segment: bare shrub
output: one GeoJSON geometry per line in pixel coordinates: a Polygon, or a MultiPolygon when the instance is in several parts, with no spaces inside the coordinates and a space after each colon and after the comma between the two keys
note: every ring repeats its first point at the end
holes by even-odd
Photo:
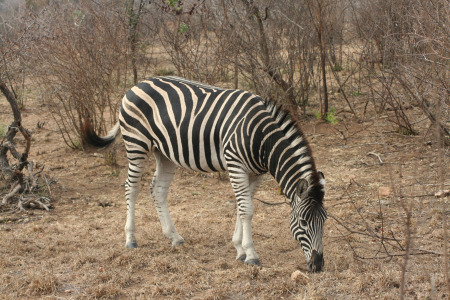
{"type": "MultiPolygon", "coordinates": [[[[48,106],[59,127],[66,144],[73,148],[82,148],[83,130],[83,125],[88,119],[98,133],[105,132],[116,120],[120,100],[126,89],[135,82],[130,82],[130,73],[137,74],[129,68],[131,57],[134,65],[136,64],[137,41],[132,40],[133,49],[130,50],[129,33],[129,23],[131,16],[127,14],[126,7],[119,2],[108,3],[104,2],[80,1],[79,4],[71,3],[54,3],[48,7],[39,19],[40,29],[33,50],[33,61],[39,69],[39,74],[34,78],[42,88],[44,96],[44,101],[48,106]]],[[[133,27],[133,38],[136,39],[136,28],[133,27]]]]}
{"type": "Polygon", "coordinates": [[[21,111],[24,107],[24,97],[25,91],[23,62],[26,57],[22,51],[30,46],[32,39],[28,31],[36,27],[36,22],[22,24],[24,11],[18,4],[5,12],[5,7],[0,5],[0,15],[4,21],[0,23],[0,54],[1,58],[0,65],[0,90],[9,105],[7,112],[12,120],[8,127],[4,124],[0,124],[1,129],[0,138],[0,195],[1,193],[0,210],[8,213],[22,211],[31,208],[39,208],[49,210],[51,207],[50,200],[47,196],[50,183],[42,172],[44,166],[39,166],[29,159],[32,140],[32,132],[23,125],[22,115],[21,111]],[[25,197],[25,193],[33,195],[25,197]],[[6,208],[11,203],[10,207],[6,208]]]}
{"type": "Polygon", "coordinates": [[[198,5],[194,3],[186,6],[181,2],[176,1],[172,2],[167,1],[162,7],[155,8],[160,12],[157,19],[157,23],[161,24],[158,33],[162,45],[170,57],[170,59],[176,69],[179,76],[186,77],[191,79],[213,84],[220,81],[229,81],[228,74],[228,66],[232,60],[230,56],[234,53],[232,49],[234,48],[234,44],[223,44],[224,35],[226,33],[221,26],[220,22],[223,17],[214,4],[215,1],[204,1],[198,5]]]}
{"type": "Polygon", "coordinates": [[[445,23],[449,10],[446,1],[401,1],[379,0],[377,1],[361,1],[360,6],[354,8],[355,16],[354,21],[364,45],[363,55],[371,62],[377,62],[378,69],[374,68],[374,64],[369,65],[367,75],[372,83],[370,89],[386,90],[381,95],[379,108],[383,109],[386,103],[391,107],[395,114],[395,122],[399,127],[401,131],[409,134],[416,133],[413,125],[420,120],[410,119],[406,111],[410,106],[419,108],[432,124],[436,124],[445,136],[449,137],[449,127],[442,121],[437,122],[437,113],[442,112],[443,121],[448,118],[449,111],[447,77],[447,69],[449,57],[449,35],[445,23]]]}
{"type": "Polygon", "coordinates": [[[303,105],[304,111],[309,103],[311,93],[324,79],[317,70],[316,60],[321,52],[324,63],[329,51],[332,60],[336,65],[337,61],[336,49],[342,48],[342,34],[344,19],[340,1],[328,1],[324,6],[321,31],[317,31],[314,25],[316,21],[314,13],[308,13],[308,7],[313,4],[289,1],[287,2],[243,1],[203,1],[200,6],[192,5],[183,6],[181,2],[164,2],[160,19],[163,24],[161,28],[161,42],[168,53],[179,75],[210,83],[233,81],[234,87],[252,90],[265,98],[270,98],[285,104],[295,114],[299,105],[303,105]],[[321,33],[323,38],[319,44],[318,40],[321,33]]]}

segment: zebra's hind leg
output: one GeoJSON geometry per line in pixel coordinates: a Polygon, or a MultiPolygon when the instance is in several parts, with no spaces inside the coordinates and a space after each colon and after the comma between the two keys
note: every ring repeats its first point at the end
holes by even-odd
{"type": "Polygon", "coordinates": [[[172,241],[172,246],[176,246],[184,243],[184,239],[179,235],[170,216],[167,203],[167,198],[169,186],[174,176],[176,169],[176,165],[159,152],[154,151],[157,166],[151,186],[151,192],[155,205],[160,221],[164,235],[172,241]]]}
{"type": "Polygon", "coordinates": [[[126,248],[137,248],[137,245],[135,233],[135,202],[139,193],[140,182],[142,173],[145,163],[144,164],[145,158],[137,160],[129,160],[128,176],[125,185],[125,192],[127,207],[127,216],[125,228],[126,240],[126,248]]]}

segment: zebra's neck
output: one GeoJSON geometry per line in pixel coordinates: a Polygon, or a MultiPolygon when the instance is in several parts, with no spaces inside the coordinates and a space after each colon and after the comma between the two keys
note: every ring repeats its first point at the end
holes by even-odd
{"type": "Polygon", "coordinates": [[[285,195],[290,198],[295,191],[296,185],[300,178],[310,178],[312,182],[316,182],[317,173],[308,143],[294,121],[290,118],[288,114],[279,108],[268,106],[273,118],[272,123],[264,129],[263,135],[267,137],[261,146],[262,151],[261,154],[267,170],[277,181],[285,195]]]}

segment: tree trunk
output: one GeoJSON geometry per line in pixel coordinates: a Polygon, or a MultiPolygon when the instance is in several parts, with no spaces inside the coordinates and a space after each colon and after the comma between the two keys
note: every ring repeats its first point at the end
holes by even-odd
{"type": "Polygon", "coordinates": [[[316,9],[315,15],[317,23],[318,24],[314,23],[316,29],[318,36],[320,53],[321,55],[321,67],[323,86],[323,90],[324,100],[322,108],[321,115],[322,119],[325,119],[328,112],[328,93],[326,75],[326,49],[324,33],[323,18],[323,4],[321,0],[316,0],[317,7],[310,2],[312,1],[308,1],[308,7],[311,18],[313,22],[314,22],[314,17],[310,7],[316,9]]]}
{"type": "MultiPolygon", "coordinates": [[[[283,79],[282,75],[274,68],[270,60],[270,56],[269,49],[263,23],[264,18],[262,16],[259,7],[252,2],[254,1],[242,0],[246,7],[248,13],[255,17],[258,28],[259,37],[259,41],[262,52],[263,58],[263,64],[264,70],[272,79],[286,94],[288,103],[287,108],[293,118],[297,118],[297,110],[298,106],[295,100],[294,87],[283,79]]],[[[266,18],[267,16],[267,8],[266,10],[266,18]]]]}
{"type": "Polygon", "coordinates": [[[20,171],[29,163],[27,161],[31,143],[31,135],[21,124],[21,113],[15,96],[6,85],[2,78],[0,78],[0,90],[5,96],[12,109],[14,120],[10,126],[6,135],[0,143],[0,170],[7,174],[13,173],[12,172],[9,167],[10,166],[7,157],[7,153],[9,150],[13,157],[19,161],[18,165],[17,170],[20,171]],[[21,154],[17,152],[13,143],[13,140],[18,131],[20,131],[26,140],[26,144],[24,152],[21,154]]]}
{"type": "Polygon", "coordinates": [[[137,11],[135,13],[134,4],[135,0],[131,0],[129,4],[130,4],[129,13],[129,35],[131,55],[131,61],[133,76],[135,86],[138,82],[137,58],[137,50],[138,34],[137,29],[142,10],[144,4],[144,0],[140,0],[137,7],[137,11]]]}
{"type": "Polygon", "coordinates": [[[2,93],[3,93],[10,105],[12,109],[14,117],[14,121],[13,125],[17,126],[15,127],[21,126],[21,114],[16,98],[6,85],[2,78],[0,78],[0,89],[2,93]]]}
{"type": "Polygon", "coordinates": [[[319,41],[321,57],[321,64],[322,76],[323,86],[324,102],[322,114],[322,119],[325,119],[328,112],[328,92],[327,88],[326,69],[326,50],[324,36],[323,22],[322,9],[321,3],[319,1],[318,6],[317,16],[318,22],[318,30],[317,30],[319,41]]]}

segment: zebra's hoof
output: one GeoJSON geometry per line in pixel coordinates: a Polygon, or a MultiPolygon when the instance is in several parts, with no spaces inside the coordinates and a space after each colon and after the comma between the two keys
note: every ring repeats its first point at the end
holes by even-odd
{"type": "Polygon", "coordinates": [[[131,242],[133,243],[128,243],[126,244],[126,248],[137,248],[137,243],[135,242],[131,242]]]}
{"type": "Polygon", "coordinates": [[[253,265],[259,267],[260,267],[260,263],[259,259],[248,259],[250,260],[246,260],[245,263],[247,265],[253,265]]]}
{"type": "Polygon", "coordinates": [[[235,259],[242,262],[245,262],[246,256],[246,254],[244,254],[240,256],[235,259]]]}
{"type": "Polygon", "coordinates": [[[183,240],[185,239],[179,239],[181,240],[172,241],[172,247],[175,247],[183,245],[185,241],[183,240]]]}

